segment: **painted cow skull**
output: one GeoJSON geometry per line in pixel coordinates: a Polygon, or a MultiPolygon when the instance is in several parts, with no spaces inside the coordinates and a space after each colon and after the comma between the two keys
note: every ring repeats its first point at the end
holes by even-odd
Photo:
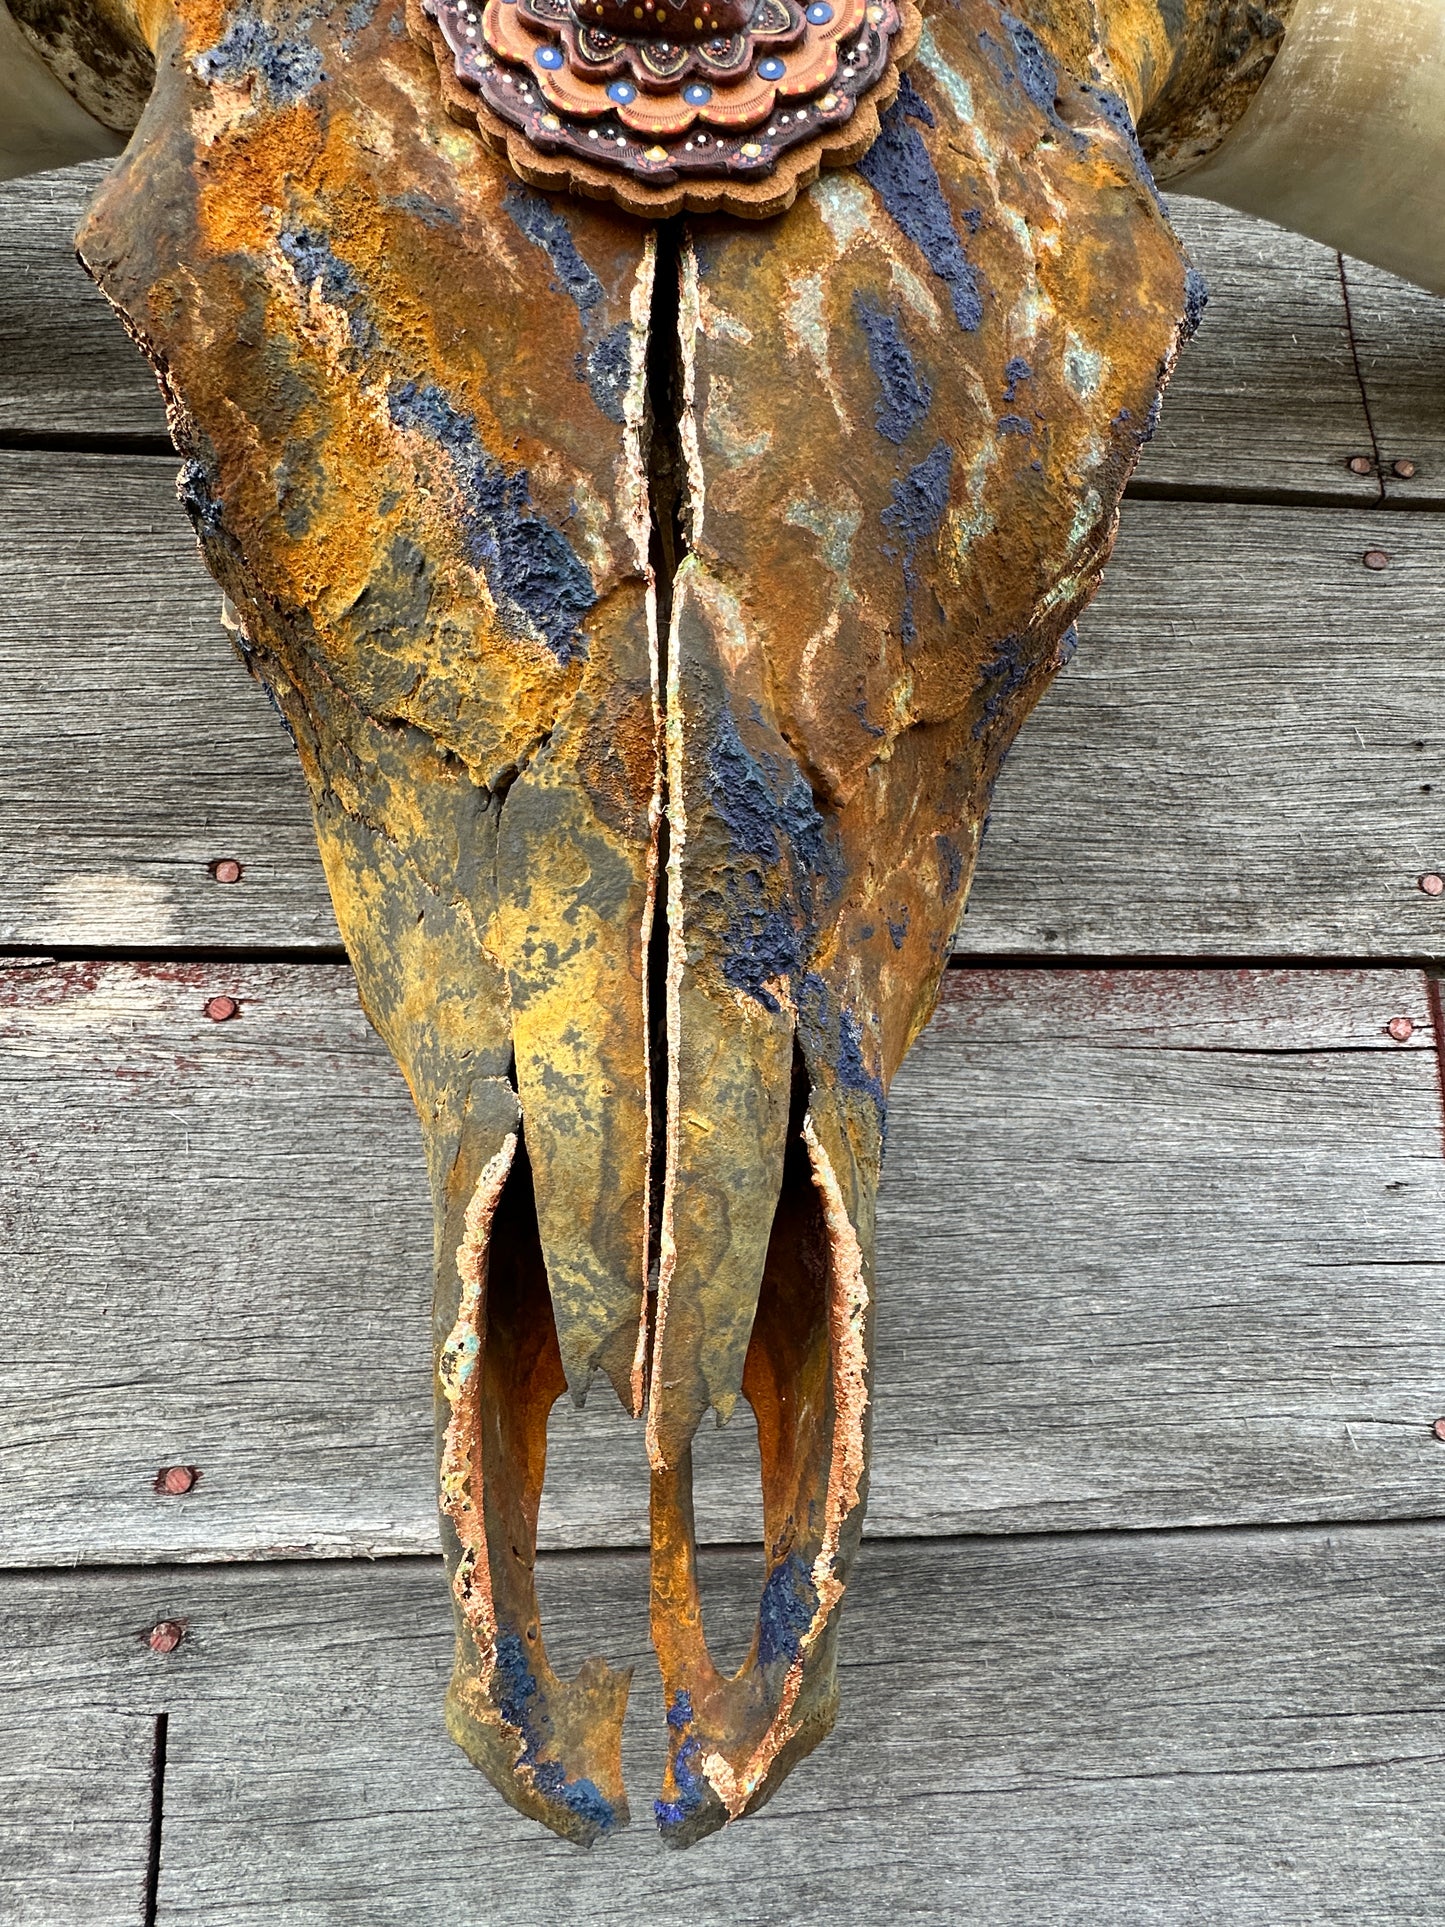
{"type": "MultiPolygon", "coordinates": [[[[547,1663],[532,1572],[549,1409],[602,1377],[645,1429],[652,1476],[652,1606],[672,1746],[658,1824],[683,1844],[758,1806],[833,1722],[839,1606],[858,1543],[868,1478],[874,1217],[889,1081],[932,1010],[1001,758],[1060,663],[1110,550],[1120,496],[1202,298],[1149,172],[1227,165],[1237,122],[1253,140],[1288,104],[1289,6],[1213,0],[945,0],[896,10],[893,56],[853,103],[867,140],[839,137],[749,196],[696,161],[707,127],[689,121],[632,172],[587,154],[612,121],[576,119],[573,160],[534,154],[483,111],[490,56],[467,68],[470,11],[353,0],[22,0],[7,27],[15,145],[48,161],[130,138],[80,234],[82,258],[156,368],[184,464],[180,486],[246,661],[278,703],[302,757],[335,908],[369,1015],[405,1070],[424,1126],[434,1198],[441,1513],[458,1628],[449,1728],[513,1805],[584,1843],[626,1820],[619,1747],[629,1677],[594,1659],[566,1682],[547,1663]],[[710,1409],[724,1421],[743,1397],[758,1419],[768,1565],[751,1651],[736,1675],[716,1669],[702,1625],[691,1509],[691,1441],[710,1409]]],[[[536,38],[538,110],[554,41],[536,38]]],[[[830,91],[804,108],[847,118],[830,91]]]]}

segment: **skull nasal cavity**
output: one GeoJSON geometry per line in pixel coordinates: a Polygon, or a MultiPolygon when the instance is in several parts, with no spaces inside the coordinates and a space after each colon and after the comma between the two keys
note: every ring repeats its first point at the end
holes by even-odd
{"type": "Polygon", "coordinates": [[[747,1656],[757,1624],[759,1596],[766,1577],[761,1468],[756,1417],[746,1399],[740,1398],[725,1428],[717,1426],[710,1415],[701,1422],[692,1444],[693,1494],[696,1539],[699,1547],[698,1582],[708,1649],[719,1671],[734,1673],[747,1656]],[[713,1549],[722,1546],[738,1549],[725,1552],[713,1549]]]}

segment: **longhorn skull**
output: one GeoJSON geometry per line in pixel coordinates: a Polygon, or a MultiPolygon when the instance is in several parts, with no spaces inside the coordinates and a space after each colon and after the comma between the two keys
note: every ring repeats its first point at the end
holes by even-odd
{"type": "MultiPolygon", "coordinates": [[[[1195,0],[957,0],[864,6],[829,51],[835,4],[633,27],[577,0],[491,0],[490,7],[371,0],[12,0],[8,160],[18,167],[129,142],[82,229],[81,256],[156,369],[184,463],[180,485],[245,661],[280,706],[306,770],[328,882],[367,1012],[406,1073],[423,1124],[435,1207],[440,1510],[458,1632],[449,1729],[514,1806],[587,1844],[627,1819],[619,1746],[629,1678],[592,1659],[568,1682],[548,1665],[532,1575],[549,1409],[603,1380],[645,1429],[652,1484],[652,1616],[671,1741],[658,1825],[682,1845],[759,1806],[833,1722],[839,1608],[860,1535],[868,1478],[874,1215],[890,1079],[932,1010],[1001,759],[1060,663],[1110,550],[1120,496],[1202,298],[1151,176],[1200,168],[1258,207],[1290,152],[1365,95],[1358,60],[1320,61],[1360,29],[1354,2],[1195,0]],[[758,1419],[768,1565],[751,1651],[735,1675],[715,1667],[702,1623],[691,1508],[691,1441],[709,1410],[724,1422],[742,1397],[758,1419]],[[785,76],[747,141],[689,104],[706,59],[785,76]],[[787,94],[788,59],[817,56],[815,79],[787,94]]],[[[1319,209],[1309,168],[1264,208],[1372,234],[1402,264],[1445,258],[1438,173],[1408,210],[1319,209]]],[[[1369,85],[1408,87],[1411,47],[1378,31],[1369,85]]],[[[1442,7],[1415,0],[1439,87],[1442,7]]]]}

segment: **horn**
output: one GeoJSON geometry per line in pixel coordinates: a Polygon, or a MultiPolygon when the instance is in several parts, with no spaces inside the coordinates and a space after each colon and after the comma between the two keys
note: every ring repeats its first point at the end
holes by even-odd
{"type": "Polygon", "coordinates": [[[1445,7],[1440,0],[1392,0],[1384,7],[1361,0],[1295,0],[1280,55],[1240,119],[1203,159],[1178,151],[1166,176],[1183,190],[1276,222],[1402,276],[1438,294],[1445,293],[1445,132],[1445,7]]]}
{"type": "Polygon", "coordinates": [[[43,57],[39,47],[4,4],[0,2],[0,180],[120,154],[125,144],[121,135],[83,107],[43,57]]]}

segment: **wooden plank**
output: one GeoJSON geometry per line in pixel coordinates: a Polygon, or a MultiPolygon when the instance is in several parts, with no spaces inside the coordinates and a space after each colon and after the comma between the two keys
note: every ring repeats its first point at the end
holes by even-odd
{"type": "MultiPolygon", "coordinates": [[[[1433,1515],[1445,1511],[1445,1451],[1429,1430],[1445,1407],[1445,1184],[1437,1059],[1426,984],[1417,972],[959,972],[894,1092],[880,1222],[876,1451],[870,1528],[879,1535],[1433,1515]],[[1402,1044],[1385,1027],[1402,1016],[1416,1027],[1402,1044]]],[[[29,966],[0,980],[0,1452],[6,1472],[0,1562],[13,1565],[416,1552],[434,1547],[427,1318],[431,1233],[416,1129],[401,1080],[359,1015],[343,968],[240,963],[29,966]],[[201,1483],[183,1498],[153,1492],[157,1470],[199,1465],[201,1483]],[[212,993],[239,999],[240,1017],[217,1024],[203,1014],[212,993]]],[[[600,1385],[584,1415],[558,1405],[543,1519],[544,1545],[645,1544],[647,1488],[641,1437],[600,1385]]],[[[738,1424],[699,1435],[699,1533],[717,1542],[760,1536],[755,1442],[738,1424]]]]}
{"type": "Polygon", "coordinates": [[[1079,653],[1025,726],[995,793],[995,809],[958,945],[961,952],[1036,955],[1438,957],[1445,953],[1445,900],[1421,893],[1419,876],[1445,869],[1445,603],[1445,522],[1434,516],[1128,503],[1119,545],[1099,599],[1083,620],[1079,653]],[[1387,553],[1387,568],[1363,567],[1366,551],[1387,553]]]}
{"type": "MultiPolygon", "coordinates": [[[[1319,244],[1203,200],[1170,195],[1173,224],[1208,283],[1210,301],[1199,334],[1181,353],[1154,442],[1145,450],[1135,477],[1140,484],[1212,489],[1243,497],[1292,492],[1365,504],[1379,498],[1376,476],[1355,476],[1347,465],[1352,456],[1373,452],[1362,395],[1353,360],[1337,256],[1319,244]]],[[[1387,288],[1381,293],[1388,312],[1399,312],[1408,296],[1393,298],[1387,288]]]]}
{"type": "MultiPolygon", "coordinates": [[[[749,1927],[814,1918],[860,1927],[879,1921],[1222,1927],[1421,1922],[1439,1917],[1445,1886],[1438,1780],[1445,1753],[1434,1570],[1445,1549],[1440,1525],[872,1545],[859,1563],[843,1632],[839,1728],[760,1815],[681,1861],[661,1851],[649,1822],[663,1727],[646,1641],[645,1565],[633,1556],[543,1561],[544,1616],[564,1671],[590,1651],[640,1661],[625,1751],[635,1817],[631,1830],[584,1856],[510,1812],[444,1737],[439,1707],[451,1649],[444,1576],[434,1563],[93,1575],[58,1584],[17,1577],[0,1588],[0,1615],[25,1631],[29,1689],[49,1705],[62,1691],[80,1707],[161,1694],[170,1715],[159,1920],[194,1927],[350,1922],[359,1927],[525,1927],[567,1919],[624,1927],[749,1927]],[[139,1650],[132,1628],[171,1614],[188,1619],[187,1640],[163,1662],[139,1650]]],[[[705,1558],[711,1613],[725,1602],[735,1629],[757,1598],[756,1558],[738,1552],[705,1558]]]]}
{"type": "Polygon", "coordinates": [[[1445,301],[1356,260],[1344,264],[1351,316],[1374,435],[1378,443],[1386,489],[1392,504],[1445,503],[1445,301]],[[1401,462],[1409,463],[1414,473],[1403,477],[1394,466],[1401,462]]]}
{"type": "Polygon", "coordinates": [[[105,176],[108,163],[98,162],[0,184],[0,431],[33,435],[166,436],[164,410],[150,370],[76,260],[73,237],[85,207],[105,176]]]}
{"type": "Polygon", "coordinates": [[[8,1927],[75,1927],[102,1922],[108,1927],[143,1927],[151,1816],[151,1772],[155,1718],[115,1711],[102,1693],[87,1711],[48,1704],[54,1690],[29,1675],[6,1680],[16,1654],[29,1650],[28,1628],[12,1622],[8,1631],[17,1644],[9,1649],[0,1681],[0,1915],[8,1927]]]}
{"type": "Polygon", "coordinates": [[[219,624],[220,593],[204,571],[174,492],[175,463],[168,459],[14,454],[0,456],[0,761],[0,944],[181,946],[338,945],[299,767],[280,720],[242,668],[219,624]],[[239,884],[217,885],[209,865],[230,856],[244,865],[239,884]]]}
{"type": "MultiPolygon", "coordinates": [[[[1438,725],[1445,688],[1445,524],[1435,517],[1130,502],[1117,555],[1074,662],[1031,719],[1005,771],[960,947],[978,955],[1445,956],[1445,901],[1420,894],[1418,875],[1445,868],[1445,740],[1438,725]],[[1362,553],[1385,540],[1392,563],[1383,573],[1362,568],[1362,553]]],[[[241,670],[216,622],[217,600],[173,501],[168,462],[11,453],[0,464],[0,945],[163,948],[336,945],[296,759],[270,708],[241,670]],[[222,855],[244,862],[241,884],[218,887],[207,866],[222,855]]]]}
{"type": "MultiPolygon", "coordinates": [[[[1181,198],[1173,202],[1176,226],[1211,285],[1211,307],[1204,329],[1182,358],[1158,435],[1140,467],[1140,480],[1248,493],[1296,490],[1363,502],[1375,499],[1376,484],[1350,474],[1345,461],[1370,443],[1350,349],[1336,259],[1327,249],[1208,203],[1181,198]]],[[[97,164],[0,186],[0,430],[46,433],[164,433],[163,413],[150,374],[74,261],[71,237],[105,170],[97,164]]],[[[1384,291],[1386,319],[1408,310],[1409,295],[1384,291]]]]}

